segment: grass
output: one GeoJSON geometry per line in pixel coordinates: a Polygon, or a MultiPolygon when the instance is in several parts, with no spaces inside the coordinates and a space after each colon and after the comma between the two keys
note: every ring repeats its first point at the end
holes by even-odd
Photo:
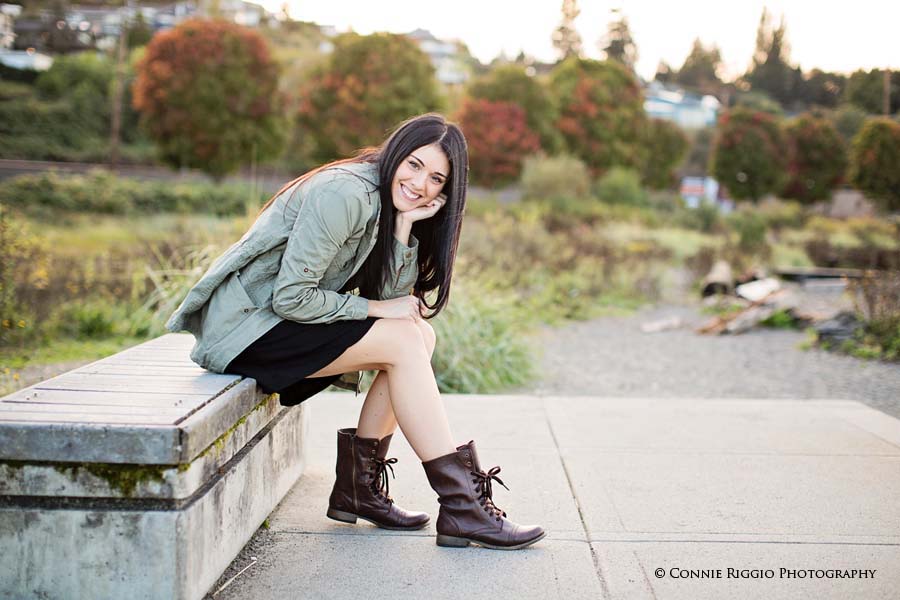
{"type": "Polygon", "coordinates": [[[6,368],[18,370],[33,364],[50,364],[78,360],[97,360],[143,342],[146,338],[118,336],[100,340],[57,339],[42,345],[19,348],[6,348],[0,349],[0,365],[6,368]]]}
{"type": "Polygon", "coordinates": [[[79,256],[103,254],[115,248],[132,247],[147,243],[165,243],[188,234],[198,244],[223,243],[227,240],[236,241],[250,224],[246,217],[221,217],[210,215],[187,215],[171,214],[151,215],[138,218],[106,215],[90,215],[78,214],[68,216],[55,223],[28,219],[30,228],[39,233],[54,249],[54,254],[61,256],[79,256]]]}

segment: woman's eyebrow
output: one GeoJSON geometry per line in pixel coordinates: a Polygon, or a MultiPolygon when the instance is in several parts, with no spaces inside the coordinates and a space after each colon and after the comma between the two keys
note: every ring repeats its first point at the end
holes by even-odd
{"type": "MultiPolygon", "coordinates": [[[[424,162],[413,154],[409,155],[412,156],[415,160],[419,162],[421,166],[425,166],[424,162]]],[[[442,173],[438,171],[435,171],[434,174],[438,175],[446,179],[448,177],[442,173]]]]}

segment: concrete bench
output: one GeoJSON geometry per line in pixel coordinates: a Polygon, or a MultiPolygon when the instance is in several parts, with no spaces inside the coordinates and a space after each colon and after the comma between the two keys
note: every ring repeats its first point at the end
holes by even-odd
{"type": "Polygon", "coordinates": [[[281,407],[276,396],[261,393],[252,379],[211,373],[194,365],[188,357],[194,338],[188,334],[169,334],[30,387],[0,399],[0,598],[159,598],[198,599],[203,597],[303,472],[308,422],[305,406],[281,407]]]}

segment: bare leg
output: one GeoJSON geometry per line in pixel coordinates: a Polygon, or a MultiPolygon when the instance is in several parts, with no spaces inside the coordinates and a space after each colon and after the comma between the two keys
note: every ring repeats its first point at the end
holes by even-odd
{"type": "MultiPolygon", "coordinates": [[[[394,432],[398,424],[390,399],[390,392],[387,371],[379,371],[372,383],[361,410],[357,427],[357,433],[358,437],[381,439],[394,432]]],[[[433,329],[423,318],[416,322],[422,332],[426,348],[430,358],[433,354],[436,341],[436,337],[433,329]]]]}
{"type": "Polygon", "coordinates": [[[379,371],[372,383],[361,410],[356,432],[359,437],[381,439],[394,432],[398,424],[393,410],[389,392],[387,371],[379,371]]]}
{"type": "Polygon", "coordinates": [[[344,373],[353,370],[379,369],[387,372],[390,401],[397,420],[405,436],[421,461],[427,461],[456,451],[444,408],[430,363],[430,357],[424,342],[422,333],[413,321],[401,319],[378,319],[366,335],[330,364],[308,377],[319,377],[344,373]]]}

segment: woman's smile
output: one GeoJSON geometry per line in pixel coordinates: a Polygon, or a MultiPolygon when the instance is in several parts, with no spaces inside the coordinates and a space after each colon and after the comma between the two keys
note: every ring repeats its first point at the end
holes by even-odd
{"type": "Polygon", "coordinates": [[[404,197],[408,200],[414,202],[418,201],[421,197],[421,194],[417,194],[413,192],[405,185],[401,183],[400,187],[404,197]]]}

